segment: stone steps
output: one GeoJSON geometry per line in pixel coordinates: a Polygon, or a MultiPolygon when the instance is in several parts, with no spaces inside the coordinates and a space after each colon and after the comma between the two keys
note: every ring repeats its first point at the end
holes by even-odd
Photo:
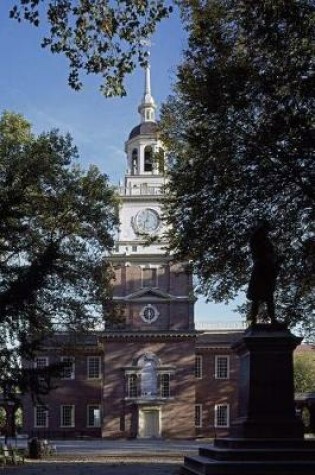
{"type": "Polygon", "coordinates": [[[277,438],[274,439],[270,438],[250,438],[246,439],[242,438],[227,437],[223,438],[219,438],[215,439],[214,444],[215,448],[224,448],[235,449],[245,448],[249,449],[260,448],[258,449],[264,448],[271,449],[269,448],[286,449],[303,449],[305,448],[315,450],[315,439],[306,439],[300,438],[296,439],[284,438],[281,439],[277,438]]]}
{"type": "Polygon", "coordinates": [[[315,461],[315,450],[301,449],[293,449],[289,448],[285,449],[271,448],[267,450],[263,448],[259,449],[258,448],[248,449],[232,449],[234,450],[223,448],[203,448],[198,451],[200,456],[211,458],[220,461],[227,461],[231,460],[238,461],[315,461]]]}
{"type": "Polygon", "coordinates": [[[186,456],[184,460],[184,465],[181,470],[181,475],[299,475],[315,475],[315,440],[305,440],[301,439],[291,440],[280,439],[275,440],[255,439],[241,439],[228,438],[224,439],[216,439],[213,446],[199,448],[199,455],[195,456],[186,456]]]}
{"type": "Polygon", "coordinates": [[[314,475],[315,471],[315,461],[260,461],[220,461],[199,455],[194,457],[185,457],[185,461],[184,465],[181,469],[181,475],[265,475],[314,475]]]}

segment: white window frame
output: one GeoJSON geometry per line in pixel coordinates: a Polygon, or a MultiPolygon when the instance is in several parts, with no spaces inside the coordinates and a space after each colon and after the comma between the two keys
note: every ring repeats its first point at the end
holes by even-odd
{"type": "Polygon", "coordinates": [[[216,355],[215,358],[215,379],[222,380],[226,380],[230,379],[230,356],[228,355],[216,355]],[[226,375],[222,375],[222,369],[220,365],[220,361],[221,361],[224,360],[226,361],[226,375]]]}
{"type": "Polygon", "coordinates": [[[34,407],[34,427],[37,428],[48,428],[49,426],[49,412],[46,406],[42,405],[38,405],[34,407]],[[44,418],[45,420],[43,424],[38,424],[38,409],[43,410],[42,415],[44,414],[44,418]]]}
{"type": "Polygon", "coordinates": [[[203,375],[203,356],[201,355],[196,355],[195,358],[195,375],[196,379],[202,379],[203,375]]]}
{"type": "Polygon", "coordinates": [[[69,363],[69,365],[70,373],[69,371],[70,376],[65,375],[65,371],[69,370],[65,366],[62,370],[61,379],[66,380],[71,380],[75,379],[75,358],[71,356],[62,356],[61,358],[61,362],[64,362],[68,360],[71,362],[71,367],[69,363]]]}
{"type": "Polygon", "coordinates": [[[87,427],[92,428],[100,428],[101,426],[101,406],[97,404],[89,404],[87,407],[87,427]],[[95,418],[93,418],[93,424],[90,424],[90,409],[93,408],[97,408],[99,411],[99,420],[96,424],[95,422],[95,418]]]}
{"type": "Polygon", "coordinates": [[[87,359],[87,375],[88,379],[94,379],[94,380],[102,378],[101,377],[101,357],[99,356],[88,356],[87,359]],[[90,362],[93,360],[98,360],[98,374],[97,376],[91,375],[92,372],[90,368],[90,362]]]}
{"type": "Polygon", "coordinates": [[[215,405],[214,412],[214,427],[217,428],[229,428],[230,426],[230,405],[226,403],[222,403],[224,404],[219,404],[215,405]],[[226,423],[222,423],[221,420],[222,414],[221,416],[221,411],[224,411],[222,410],[226,411],[225,415],[226,421],[226,423]]]}
{"type": "Polygon", "coordinates": [[[75,405],[67,404],[60,406],[60,427],[65,428],[74,428],[75,426],[75,405]],[[64,417],[65,416],[64,409],[66,408],[71,408],[70,420],[70,424],[65,424],[64,417]]]}
{"type": "Polygon", "coordinates": [[[201,404],[195,404],[195,427],[198,428],[202,428],[203,426],[203,405],[201,404]],[[199,424],[198,421],[197,412],[199,409],[199,424]]]}

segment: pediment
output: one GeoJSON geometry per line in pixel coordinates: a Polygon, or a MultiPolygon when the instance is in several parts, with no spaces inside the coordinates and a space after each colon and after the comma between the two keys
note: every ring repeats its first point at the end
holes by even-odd
{"type": "Polygon", "coordinates": [[[173,298],[172,294],[167,293],[155,288],[153,288],[147,287],[149,288],[144,288],[132,293],[128,294],[125,298],[125,300],[133,300],[135,299],[140,300],[155,299],[168,300],[173,298]]]}

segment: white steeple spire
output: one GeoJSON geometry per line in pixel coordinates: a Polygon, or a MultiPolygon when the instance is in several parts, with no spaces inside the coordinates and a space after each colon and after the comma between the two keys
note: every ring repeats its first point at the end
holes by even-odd
{"type": "Polygon", "coordinates": [[[145,82],[144,95],[142,101],[139,106],[138,110],[141,116],[141,122],[155,122],[155,113],[156,105],[153,98],[151,94],[151,83],[150,68],[150,64],[148,64],[145,69],[145,82]]]}

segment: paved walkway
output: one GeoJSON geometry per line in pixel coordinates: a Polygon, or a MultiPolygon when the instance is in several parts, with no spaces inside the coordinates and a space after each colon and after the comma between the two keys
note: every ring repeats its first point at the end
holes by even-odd
{"type": "MultiPolygon", "coordinates": [[[[56,446],[57,454],[45,460],[28,460],[24,466],[0,468],[0,475],[178,475],[185,455],[190,454],[197,454],[198,448],[209,444],[210,442],[189,440],[172,441],[164,440],[112,440],[96,439],[94,440],[58,440],[50,442],[56,446]]],[[[11,440],[12,445],[27,446],[27,440],[11,440]]]]}
{"type": "MultiPolygon", "coordinates": [[[[50,443],[56,446],[57,454],[70,456],[74,455],[101,456],[130,456],[158,455],[173,456],[183,456],[188,454],[197,453],[199,447],[205,446],[209,445],[210,441],[200,440],[173,440],[133,439],[129,440],[119,439],[115,440],[99,439],[87,440],[68,439],[64,440],[50,440],[50,443]]],[[[27,448],[27,439],[13,439],[7,441],[9,445],[27,448]]]]}
{"type": "Polygon", "coordinates": [[[197,453],[199,447],[209,445],[209,441],[181,440],[177,441],[171,440],[151,440],[153,439],[142,440],[138,439],[126,440],[119,439],[115,440],[98,439],[94,440],[57,440],[51,442],[56,446],[58,454],[105,455],[154,455],[152,454],[171,456],[173,455],[182,456],[193,453],[197,453]]]}
{"type": "Polygon", "coordinates": [[[178,475],[179,473],[180,463],[167,463],[157,462],[136,464],[130,463],[95,463],[91,462],[83,463],[62,463],[28,462],[23,466],[0,469],[0,475],[178,475]]]}

